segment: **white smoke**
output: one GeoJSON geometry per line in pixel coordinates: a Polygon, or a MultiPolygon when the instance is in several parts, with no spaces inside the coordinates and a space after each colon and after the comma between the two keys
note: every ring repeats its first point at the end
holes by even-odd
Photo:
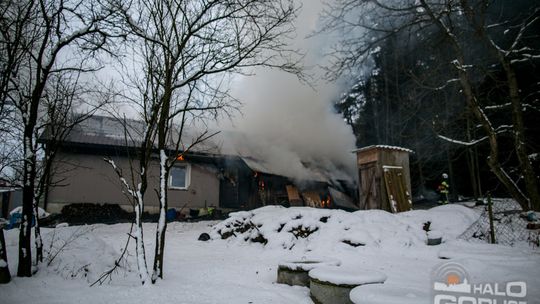
{"type": "Polygon", "coordinates": [[[341,116],[333,111],[332,103],[339,95],[341,91],[338,83],[329,83],[321,79],[322,71],[317,65],[324,64],[326,47],[332,43],[331,37],[319,35],[305,38],[317,29],[320,14],[323,8],[322,1],[304,0],[299,17],[296,22],[297,38],[292,45],[305,53],[304,64],[312,67],[310,72],[315,80],[312,88],[301,82],[294,76],[280,71],[264,69],[255,71],[256,75],[236,78],[231,93],[243,103],[242,111],[243,115],[238,115],[228,123],[222,123],[219,127],[233,132],[223,132],[225,152],[232,151],[244,156],[250,156],[262,162],[274,173],[301,179],[317,179],[316,173],[305,166],[318,168],[327,173],[334,179],[354,180],[356,176],[355,158],[352,152],[355,148],[355,138],[350,127],[344,121],[341,116]],[[239,133],[247,136],[230,135],[239,133]]]}

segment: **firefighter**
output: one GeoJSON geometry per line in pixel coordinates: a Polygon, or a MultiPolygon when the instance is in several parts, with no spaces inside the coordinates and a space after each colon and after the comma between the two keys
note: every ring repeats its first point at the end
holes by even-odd
{"type": "Polygon", "coordinates": [[[442,181],[440,185],[438,187],[438,191],[440,195],[440,198],[439,203],[442,204],[448,204],[449,201],[448,196],[449,191],[448,176],[446,173],[443,173],[442,176],[442,181]]]}

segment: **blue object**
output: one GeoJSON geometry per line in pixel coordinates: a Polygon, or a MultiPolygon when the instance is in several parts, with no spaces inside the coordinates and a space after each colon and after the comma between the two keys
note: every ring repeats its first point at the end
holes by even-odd
{"type": "Polygon", "coordinates": [[[535,221],[537,220],[537,216],[536,213],[531,211],[531,213],[530,211],[527,215],[527,220],[530,221],[535,221]]]}
{"type": "Polygon", "coordinates": [[[167,210],[166,215],[166,220],[169,221],[175,220],[177,215],[176,209],[172,208],[171,208],[167,210]]]}
{"type": "MultiPolygon", "coordinates": [[[[20,223],[22,218],[22,214],[17,212],[10,215],[10,219],[9,224],[4,228],[7,230],[12,229],[18,227],[20,223]]],[[[35,225],[35,216],[33,216],[32,219],[31,223],[31,227],[34,227],[35,225]]]]}

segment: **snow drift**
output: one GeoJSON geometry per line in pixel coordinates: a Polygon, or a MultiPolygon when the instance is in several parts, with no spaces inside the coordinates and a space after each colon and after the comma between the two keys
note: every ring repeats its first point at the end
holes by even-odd
{"type": "Polygon", "coordinates": [[[429,210],[411,211],[397,214],[393,214],[380,210],[359,211],[351,213],[340,210],[319,209],[304,207],[285,208],[280,206],[269,206],[250,211],[232,213],[228,219],[214,226],[211,235],[212,239],[226,239],[232,242],[247,242],[260,243],[269,248],[291,249],[298,246],[303,246],[308,250],[314,250],[342,245],[356,247],[365,246],[388,247],[396,247],[423,246],[428,238],[423,228],[425,223],[430,222],[430,230],[439,231],[444,241],[456,239],[461,233],[476,221],[478,214],[469,208],[457,205],[435,207],[429,210]]]}

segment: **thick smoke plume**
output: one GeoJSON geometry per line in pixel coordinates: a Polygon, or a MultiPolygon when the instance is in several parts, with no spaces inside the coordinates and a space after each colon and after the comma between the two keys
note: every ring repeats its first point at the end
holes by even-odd
{"type": "Polygon", "coordinates": [[[233,131],[222,133],[224,152],[235,152],[245,156],[250,156],[264,162],[265,166],[274,173],[301,179],[317,179],[317,173],[309,168],[316,168],[327,173],[329,178],[352,180],[356,179],[355,158],[351,152],[355,147],[355,138],[350,127],[345,123],[341,116],[333,111],[332,102],[340,95],[340,87],[338,83],[329,83],[321,78],[321,70],[317,66],[324,63],[324,52],[332,42],[330,37],[321,35],[305,38],[316,30],[323,7],[321,1],[305,0],[296,23],[297,37],[292,46],[302,50],[306,55],[304,59],[305,66],[312,67],[309,71],[315,80],[311,87],[301,82],[294,76],[276,70],[256,70],[256,75],[236,79],[231,93],[243,103],[242,115],[235,116],[229,126],[221,122],[220,128],[233,131]]]}

